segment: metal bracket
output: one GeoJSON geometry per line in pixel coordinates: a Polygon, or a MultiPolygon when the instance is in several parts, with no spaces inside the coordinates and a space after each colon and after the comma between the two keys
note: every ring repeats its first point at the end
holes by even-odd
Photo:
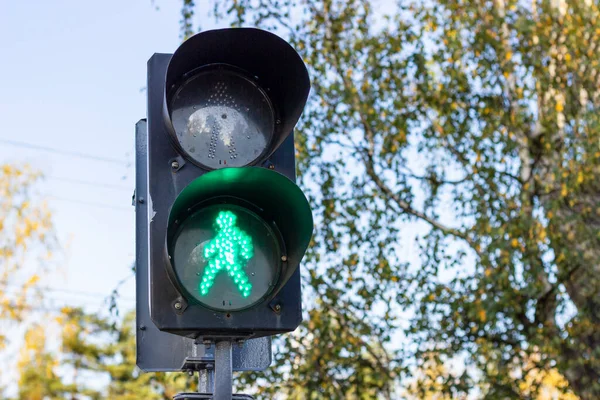
{"type": "Polygon", "coordinates": [[[271,169],[271,170],[275,169],[275,166],[273,162],[269,159],[268,159],[264,161],[261,166],[265,168],[271,169]]]}
{"type": "Polygon", "coordinates": [[[282,307],[281,302],[278,300],[280,299],[275,299],[269,303],[269,307],[277,314],[279,315],[281,313],[282,307]]]}
{"type": "Polygon", "coordinates": [[[214,352],[209,352],[203,357],[186,357],[181,369],[189,371],[199,371],[199,393],[180,393],[175,396],[174,400],[249,400],[254,398],[249,395],[232,393],[232,348],[233,342],[229,340],[217,341],[214,348],[214,352]]]}
{"type": "Polygon", "coordinates": [[[208,356],[200,357],[186,357],[186,358],[180,370],[187,371],[198,371],[206,369],[213,369],[215,360],[213,354],[208,354],[208,356]]]}
{"type": "Polygon", "coordinates": [[[172,302],[172,306],[176,314],[181,315],[185,311],[188,306],[187,302],[184,298],[180,297],[179,297],[172,302]]]}
{"type": "Polygon", "coordinates": [[[186,163],[185,159],[181,156],[177,156],[169,160],[169,163],[173,172],[176,172],[180,170],[186,163]]]}

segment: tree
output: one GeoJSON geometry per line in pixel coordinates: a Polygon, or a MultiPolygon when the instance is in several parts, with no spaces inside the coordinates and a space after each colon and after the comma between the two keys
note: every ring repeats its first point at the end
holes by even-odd
{"type": "MultiPolygon", "coordinates": [[[[22,321],[25,313],[30,305],[32,290],[39,279],[39,273],[50,268],[49,261],[54,244],[51,215],[46,204],[32,199],[32,191],[42,175],[32,170],[29,166],[19,167],[5,164],[0,166],[0,321],[22,321]]],[[[0,349],[5,345],[6,337],[0,332],[0,349]]]]}
{"type": "MultiPolygon", "coordinates": [[[[0,354],[4,353],[12,329],[16,329],[18,324],[28,324],[27,318],[35,308],[39,307],[42,297],[38,284],[41,275],[55,267],[52,254],[56,247],[51,214],[45,202],[40,201],[34,192],[41,175],[27,166],[16,166],[8,164],[0,164],[0,354]]],[[[6,374],[13,367],[3,364],[0,368],[0,375],[6,367],[6,374]]],[[[0,394],[4,391],[0,387],[0,394]]]]}
{"type": "Polygon", "coordinates": [[[24,336],[24,343],[21,349],[18,366],[20,372],[19,383],[19,399],[37,400],[48,399],[54,400],[63,398],[62,394],[66,389],[56,372],[58,361],[55,356],[46,350],[46,336],[44,328],[40,324],[35,324],[29,327],[24,336]]]}
{"type": "Polygon", "coordinates": [[[135,366],[135,313],[129,312],[116,325],[110,318],[86,313],[78,308],[64,307],[55,321],[61,328],[60,340],[62,344],[59,352],[53,352],[46,348],[44,332],[41,326],[34,326],[28,331],[19,363],[20,378],[19,385],[19,400],[78,398],[128,400],[146,399],[161,400],[171,400],[175,394],[191,390],[193,378],[184,373],[143,373],[135,366]],[[109,382],[100,386],[98,382],[109,382]]]}
{"type": "MultiPolygon", "coordinates": [[[[316,206],[316,232],[304,266],[308,318],[301,332],[317,332],[320,320],[334,317],[339,321],[362,321],[356,342],[345,342],[337,352],[335,338],[310,342],[283,337],[276,371],[261,376],[268,381],[321,382],[324,388],[347,386],[347,378],[357,375],[369,357],[375,357],[380,375],[396,382],[411,375],[411,362],[422,366],[433,353],[443,360],[460,360],[465,369],[444,381],[440,391],[457,396],[469,393],[494,398],[535,398],[534,390],[525,395],[521,389],[530,369],[545,372],[555,369],[567,380],[569,389],[582,399],[600,399],[600,185],[597,179],[600,168],[600,56],[600,11],[597,1],[535,0],[491,0],[486,2],[458,0],[399,1],[387,14],[376,9],[382,3],[365,0],[214,0],[211,13],[239,25],[251,24],[277,31],[291,41],[308,65],[314,89],[296,135],[300,181],[316,206]],[[309,356],[316,352],[324,357],[318,362],[333,366],[316,372],[309,356]],[[419,261],[406,256],[415,237],[419,247],[419,261]],[[374,337],[385,351],[369,352],[374,337]]],[[[182,33],[190,35],[195,7],[193,1],[183,1],[182,33]]],[[[314,398],[326,396],[311,385],[301,388],[314,398]]],[[[390,381],[380,386],[379,395],[386,398],[390,381]]],[[[327,398],[343,398],[347,391],[327,393],[327,398]]],[[[351,327],[340,325],[339,334],[351,327]]]]}
{"type": "MultiPolygon", "coordinates": [[[[154,373],[143,374],[135,365],[135,314],[131,312],[127,313],[116,329],[109,319],[86,313],[79,309],[64,308],[62,312],[61,323],[63,327],[62,338],[62,365],[68,365],[72,367],[75,375],[94,376],[108,375],[109,379],[108,387],[101,391],[95,393],[97,399],[103,398],[119,400],[150,399],[171,400],[176,393],[190,390],[192,378],[182,373],[176,374],[154,373]]],[[[77,394],[88,391],[89,379],[82,379],[71,394],[77,394]]]]}

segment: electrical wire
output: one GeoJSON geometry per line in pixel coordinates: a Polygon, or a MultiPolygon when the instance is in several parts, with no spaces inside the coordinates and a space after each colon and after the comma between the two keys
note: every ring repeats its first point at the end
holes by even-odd
{"type": "Polygon", "coordinates": [[[121,190],[133,190],[133,188],[128,186],[106,183],[75,179],[63,177],[50,176],[46,176],[47,179],[63,182],[90,186],[121,190]]]}
{"type": "Polygon", "coordinates": [[[63,155],[98,161],[122,165],[127,163],[124,160],[110,157],[99,156],[80,152],[64,150],[62,149],[39,145],[23,142],[0,138],[0,143],[8,144],[8,145],[25,148],[63,155]]]}
{"type": "MultiPolygon", "coordinates": [[[[76,296],[80,296],[103,300],[111,296],[107,295],[101,293],[85,291],[79,291],[75,290],[58,288],[45,286],[32,286],[30,290],[39,290],[43,292],[63,293],[67,295],[76,296]]],[[[0,285],[11,289],[12,294],[21,289],[21,286],[13,283],[0,282],[0,285]]],[[[135,301],[135,298],[126,296],[118,296],[118,299],[125,301],[135,301]]]]}
{"type": "Polygon", "coordinates": [[[55,196],[49,196],[50,199],[78,204],[83,205],[95,207],[115,210],[120,211],[125,211],[129,212],[134,211],[134,207],[122,207],[105,204],[101,203],[91,202],[80,200],[66,198],[55,196]]]}

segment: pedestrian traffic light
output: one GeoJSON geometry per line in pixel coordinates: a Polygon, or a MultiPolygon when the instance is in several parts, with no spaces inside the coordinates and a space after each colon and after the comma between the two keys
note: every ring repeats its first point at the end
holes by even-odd
{"type": "Polygon", "coordinates": [[[310,87],[307,70],[301,58],[289,44],[275,35],[259,29],[234,28],[202,32],[187,40],[172,54],[155,54],[148,62],[148,111],[147,192],[135,194],[139,199],[146,195],[148,236],[136,238],[147,244],[150,316],[155,325],[162,331],[203,339],[260,337],[294,330],[301,322],[301,298],[299,265],[311,238],[313,223],[309,203],[300,188],[296,186],[293,130],[304,108],[310,87]]]}

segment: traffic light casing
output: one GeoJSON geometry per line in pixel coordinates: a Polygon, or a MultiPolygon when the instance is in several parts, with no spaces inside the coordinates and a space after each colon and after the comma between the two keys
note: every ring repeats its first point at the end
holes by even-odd
{"type": "Polygon", "coordinates": [[[308,245],[313,228],[312,215],[305,197],[296,185],[293,129],[304,107],[310,86],[305,66],[291,46],[277,36],[258,29],[237,28],[203,32],[189,39],[173,54],[155,54],[148,62],[148,240],[150,317],[160,330],[184,336],[207,339],[260,337],[294,330],[301,321],[301,295],[299,263],[308,245]]]}

